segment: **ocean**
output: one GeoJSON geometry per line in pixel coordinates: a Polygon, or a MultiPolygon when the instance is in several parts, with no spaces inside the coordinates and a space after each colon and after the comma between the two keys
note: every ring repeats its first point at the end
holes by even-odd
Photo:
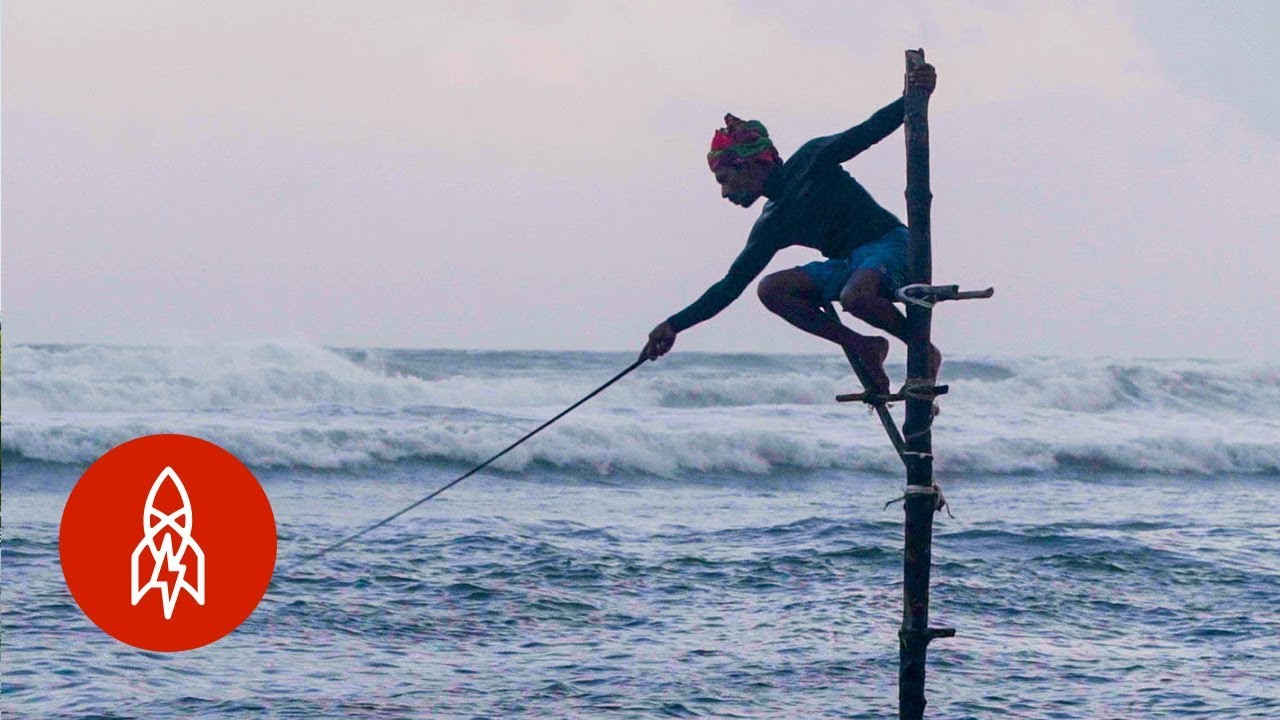
{"type": "MultiPolygon", "coordinates": [[[[898,632],[901,617],[902,509],[903,470],[873,415],[832,397],[858,389],[840,356],[675,353],[638,370],[484,471],[403,517],[308,565],[293,561],[404,507],[502,449],[633,362],[633,353],[331,349],[298,343],[154,347],[8,345],[3,376],[2,703],[6,718],[895,718],[898,632]],[[272,501],[280,537],[278,571],[262,604],[238,630],[210,646],[173,655],[136,650],[102,633],[81,613],[64,585],[58,561],[57,528],[66,496],[90,462],[118,443],[153,432],[194,434],[223,446],[252,468],[272,501]]],[[[935,518],[932,622],[958,631],[930,645],[927,718],[1278,718],[1280,707],[1280,366],[1270,363],[1183,359],[951,357],[942,371],[949,388],[934,426],[935,471],[956,516],[935,518]]]]}

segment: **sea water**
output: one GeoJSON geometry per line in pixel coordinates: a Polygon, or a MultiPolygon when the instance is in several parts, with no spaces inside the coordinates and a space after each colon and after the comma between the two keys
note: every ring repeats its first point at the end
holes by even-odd
{"type": "MultiPolygon", "coordinates": [[[[2,710],[7,717],[202,718],[721,718],[896,717],[897,632],[901,619],[902,509],[903,470],[873,415],[832,398],[857,388],[837,356],[674,354],[638,370],[481,473],[385,527],[300,568],[291,561],[395,512],[497,452],[632,363],[631,354],[331,349],[295,344],[169,347],[9,346],[3,381],[2,710]],[[77,477],[101,453],[135,436],[164,432],[189,433],[220,444],[251,466],[271,498],[279,528],[279,567],[264,601],[244,625],[212,646],[173,655],[138,651],[103,634],[76,608],[57,566],[60,511],[77,477]]],[[[936,516],[931,622],[958,630],[929,648],[928,716],[943,718],[1280,718],[1280,366],[1232,361],[950,357],[943,378],[951,387],[934,426],[937,476],[957,517],[936,516]]]]}

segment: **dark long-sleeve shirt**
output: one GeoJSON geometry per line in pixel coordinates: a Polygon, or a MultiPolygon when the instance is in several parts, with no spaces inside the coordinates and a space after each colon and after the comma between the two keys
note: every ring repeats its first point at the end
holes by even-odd
{"type": "Polygon", "coordinates": [[[864,122],[838,134],[810,140],[770,174],[763,191],[767,201],[749,236],[745,247],[731,265],[726,275],[689,306],[667,319],[674,330],[680,332],[717,314],[733,302],[781,249],[796,245],[815,248],[828,258],[843,258],[859,246],[877,239],[902,224],[897,217],[880,206],[870,195],[841,165],[895,131],[903,122],[903,101],[899,99],[877,112],[864,122]]]}

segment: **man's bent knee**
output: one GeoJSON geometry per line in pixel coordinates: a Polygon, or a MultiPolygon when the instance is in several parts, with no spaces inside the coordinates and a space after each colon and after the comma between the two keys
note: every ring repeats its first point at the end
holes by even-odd
{"type": "Polygon", "coordinates": [[[796,300],[803,300],[813,293],[812,281],[801,271],[793,269],[770,274],[761,280],[757,287],[757,294],[763,304],[769,309],[775,311],[780,308],[790,304],[796,300]]]}
{"type": "Polygon", "coordinates": [[[772,310],[777,304],[780,298],[780,289],[772,274],[762,279],[757,286],[757,295],[763,305],[772,310]]]}

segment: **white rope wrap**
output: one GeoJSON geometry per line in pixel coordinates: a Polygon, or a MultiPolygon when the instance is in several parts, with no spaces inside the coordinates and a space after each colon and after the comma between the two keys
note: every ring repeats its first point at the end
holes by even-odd
{"type": "Polygon", "coordinates": [[[904,502],[910,497],[924,495],[932,495],[936,496],[934,511],[936,512],[946,509],[947,515],[953,519],[956,518],[951,512],[948,502],[945,497],[941,486],[935,481],[932,486],[907,485],[903,495],[885,504],[885,510],[891,505],[898,502],[904,502]]]}
{"type": "Polygon", "coordinates": [[[903,396],[910,399],[925,400],[931,400],[936,398],[935,386],[936,378],[919,378],[907,377],[901,391],[903,396]]]}
{"type": "Polygon", "coordinates": [[[913,304],[928,309],[932,309],[936,303],[910,295],[907,291],[915,289],[931,289],[933,286],[922,283],[916,283],[901,287],[896,292],[897,297],[907,303],[913,304]]]}

